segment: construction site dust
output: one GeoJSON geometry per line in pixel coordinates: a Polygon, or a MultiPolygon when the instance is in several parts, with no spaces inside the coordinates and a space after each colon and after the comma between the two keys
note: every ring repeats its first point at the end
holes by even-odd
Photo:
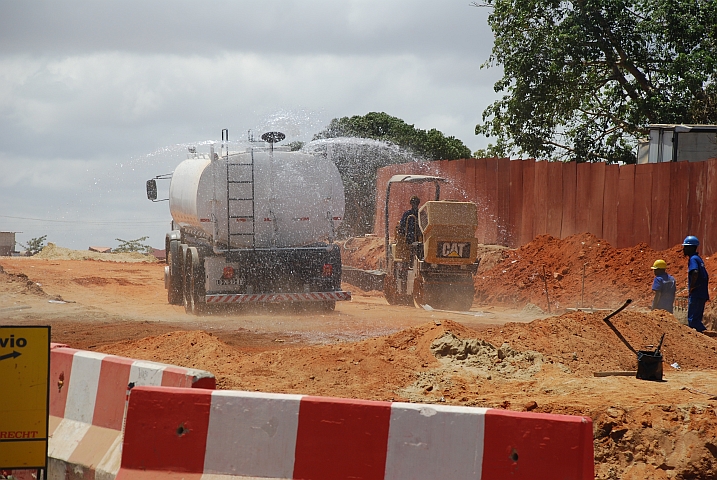
{"type": "MultiPolygon", "coordinates": [[[[51,324],[53,341],[76,348],[209,371],[216,377],[218,388],[373,400],[434,403],[592,417],[597,479],[704,479],[717,477],[717,340],[685,326],[686,264],[680,246],[657,252],[643,244],[619,250],[592,234],[577,234],[561,239],[542,234],[517,249],[479,244],[480,208],[474,201],[444,199],[440,193],[455,187],[435,173],[393,175],[377,186],[376,169],[402,155],[380,142],[345,139],[317,140],[298,150],[276,144],[286,137],[276,130],[237,144],[224,129],[221,143],[200,154],[194,145],[172,174],[168,200],[173,221],[165,240],[166,263],[145,255],[77,252],[51,244],[32,258],[0,258],[0,316],[16,325],[51,324]],[[675,314],[650,310],[653,261],[666,260],[669,273],[679,280],[675,314]],[[404,197],[410,198],[410,209],[395,218],[404,197]],[[377,191],[385,192],[382,205],[376,205],[377,191]]],[[[158,201],[158,182],[169,178],[162,174],[147,181],[147,199],[158,201]]],[[[713,332],[716,317],[708,307],[704,321],[713,332]]],[[[707,257],[707,269],[717,271],[714,259],[707,257]]]]}
{"type": "MultiPolygon", "coordinates": [[[[717,413],[717,340],[686,327],[680,318],[661,311],[649,312],[651,263],[663,257],[683,290],[687,270],[679,246],[658,253],[643,245],[619,250],[589,234],[559,240],[545,235],[516,250],[481,245],[481,266],[475,278],[476,299],[470,312],[460,313],[387,305],[379,291],[364,291],[344,282],[343,289],[352,291],[354,301],[338,303],[335,312],[279,313],[256,310],[239,314],[232,310],[201,317],[186,315],[182,307],[167,305],[161,276],[163,264],[104,254],[102,262],[52,245],[34,258],[0,258],[0,314],[6,324],[51,324],[53,340],[78,348],[208,370],[216,376],[219,388],[368,399],[478,406],[547,413],[585,415],[593,417],[596,479],[706,479],[716,477],[717,413]],[[664,378],[662,382],[636,380],[637,359],[602,319],[628,298],[635,302],[610,320],[628,342],[638,350],[655,349],[663,333],[664,378]],[[123,305],[123,298],[133,298],[132,306],[123,305]]],[[[381,242],[374,237],[360,237],[342,242],[343,264],[362,269],[377,269],[383,256],[381,242]]],[[[707,270],[717,271],[714,259],[706,258],[707,270]]],[[[711,328],[714,317],[709,310],[705,323],[711,328]]]]}

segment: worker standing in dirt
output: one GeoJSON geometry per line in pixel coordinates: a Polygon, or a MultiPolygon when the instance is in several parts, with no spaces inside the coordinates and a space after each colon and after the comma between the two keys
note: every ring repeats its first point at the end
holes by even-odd
{"type": "Polygon", "coordinates": [[[672,313],[676,290],[676,283],[674,277],[666,273],[667,265],[663,259],[656,260],[651,268],[654,272],[654,278],[652,288],[654,295],[653,301],[651,306],[651,310],[655,310],[659,309],[672,313]]]}
{"type": "Polygon", "coordinates": [[[705,303],[709,300],[709,296],[708,287],[709,277],[703,261],[697,253],[697,248],[699,244],[698,238],[690,235],[685,238],[683,242],[683,254],[689,258],[688,263],[688,310],[687,315],[689,328],[690,327],[700,332],[707,330],[702,321],[705,303]]]}

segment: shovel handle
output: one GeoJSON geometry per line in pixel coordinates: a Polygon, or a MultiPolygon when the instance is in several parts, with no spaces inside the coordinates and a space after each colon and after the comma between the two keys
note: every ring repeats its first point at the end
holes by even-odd
{"type": "Polygon", "coordinates": [[[628,298],[622,306],[607,316],[603,320],[627,347],[632,352],[637,355],[637,352],[611,322],[610,318],[619,313],[629,305],[633,301],[628,298]]]}
{"type": "Polygon", "coordinates": [[[619,313],[623,310],[629,305],[630,305],[632,301],[631,299],[627,299],[623,305],[603,319],[604,321],[608,321],[610,318],[619,313]]]}
{"type": "Polygon", "coordinates": [[[661,347],[663,343],[665,337],[665,333],[663,333],[660,341],[655,351],[655,355],[659,355],[661,351],[661,347]]]}

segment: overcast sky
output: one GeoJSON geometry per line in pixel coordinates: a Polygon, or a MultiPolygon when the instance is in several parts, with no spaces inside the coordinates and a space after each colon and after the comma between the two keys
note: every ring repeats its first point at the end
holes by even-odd
{"type": "Polygon", "coordinates": [[[144,181],[157,174],[170,173],[185,156],[187,144],[206,152],[208,143],[220,139],[221,128],[228,128],[232,138],[245,137],[248,128],[260,134],[270,129],[283,131],[289,140],[308,140],[333,118],[384,111],[422,129],[436,128],[463,141],[472,151],[486,146],[487,140],[472,133],[485,107],[497,98],[492,87],[501,74],[498,68],[480,69],[490,54],[493,38],[487,23],[488,9],[471,7],[469,0],[362,0],[150,1],[0,1],[0,231],[19,231],[19,242],[47,234],[47,240],[68,248],[85,249],[90,245],[117,247],[116,238],[133,239],[147,235],[152,246],[162,249],[170,218],[167,203],[151,203],[146,199],[144,181]]]}

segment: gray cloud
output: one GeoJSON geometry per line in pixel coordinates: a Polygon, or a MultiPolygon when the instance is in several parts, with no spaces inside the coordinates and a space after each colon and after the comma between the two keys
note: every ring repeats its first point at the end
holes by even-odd
{"type": "Polygon", "coordinates": [[[501,71],[479,68],[489,55],[493,40],[485,20],[488,11],[469,7],[467,1],[415,2],[348,1],[134,2],[13,2],[0,0],[0,170],[0,230],[23,230],[24,239],[47,234],[49,240],[74,248],[85,248],[90,244],[117,245],[113,239],[149,235],[151,244],[161,247],[168,222],[167,204],[150,204],[144,197],[144,179],[172,171],[185,155],[187,145],[217,140],[222,128],[229,128],[233,139],[243,138],[247,131],[282,130],[289,139],[308,140],[333,118],[383,110],[421,128],[437,128],[464,141],[472,150],[484,146],[487,141],[472,134],[484,108],[496,98],[492,88],[501,71]]]}
{"type": "Polygon", "coordinates": [[[449,51],[472,57],[479,53],[480,46],[493,41],[485,20],[487,10],[472,8],[466,0],[412,1],[357,0],[351,1],[309,0],[294,1],[276,0],[228,1],[160,1],[124,0],[109,2],[81,1],[44,1],[3,2],[3,14],[0,20],[0,39],[3,51],[10,53],[31,52],[35,54],[71,54],[113,50],[143,53],[174,53],[206,55],[223,51],[249,51],[262,53],[393,54],[421,51],[427,54],[442,54],[449,51]]]}

